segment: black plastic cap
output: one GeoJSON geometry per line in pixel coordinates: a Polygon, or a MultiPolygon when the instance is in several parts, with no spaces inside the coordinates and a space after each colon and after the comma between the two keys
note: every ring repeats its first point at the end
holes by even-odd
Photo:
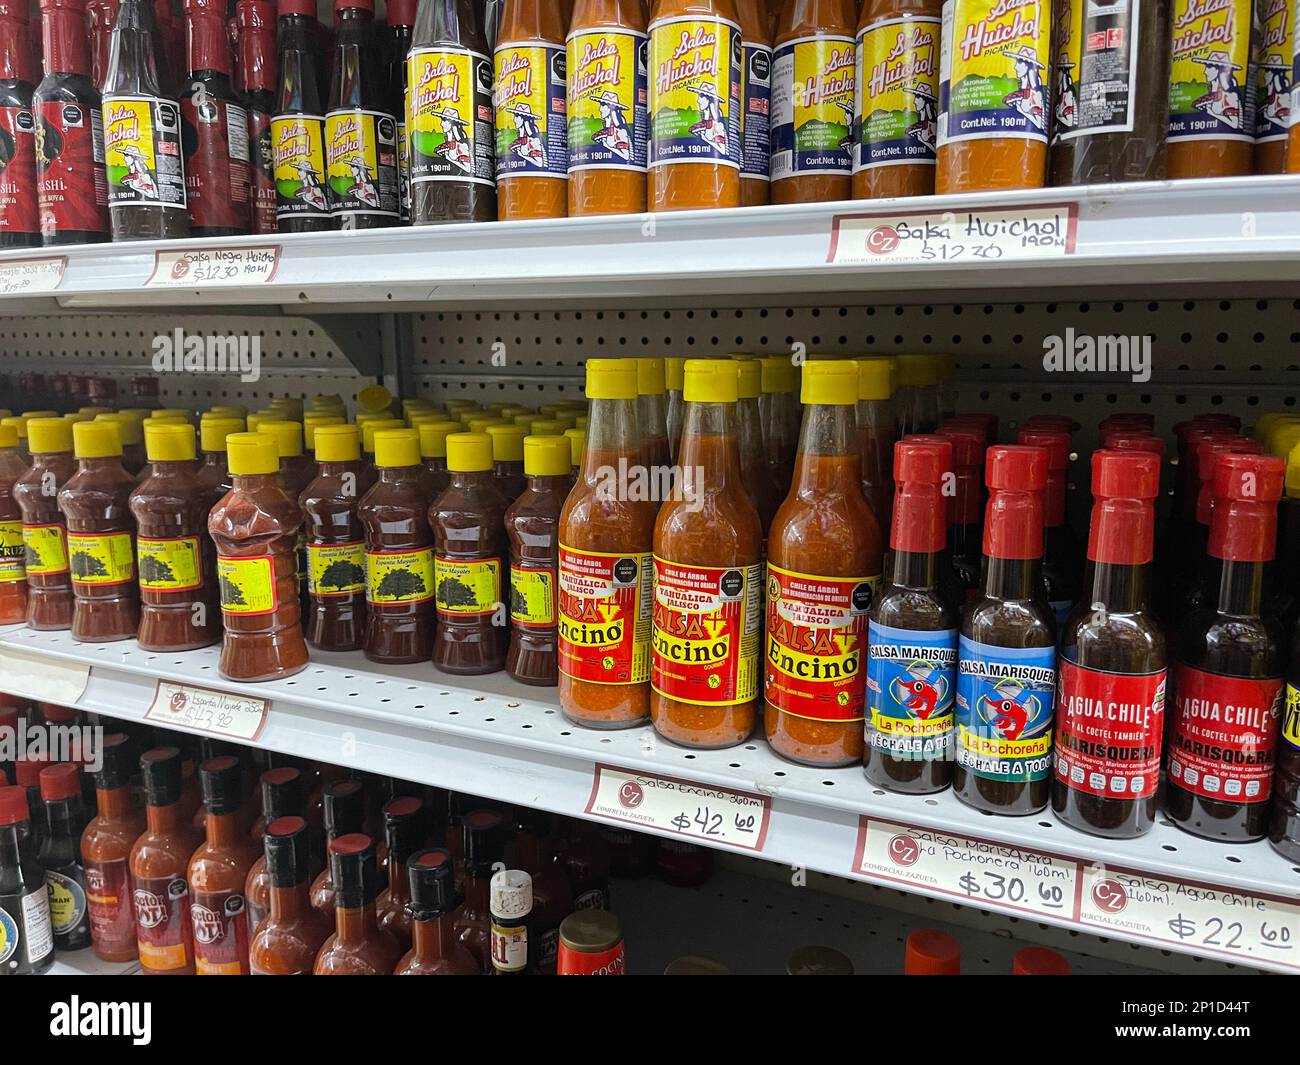
{"type": "Polygon", "coordinates": [[[200,767],[199,775],[204,804],[209,814],[218,815],[228,815],[238,812],[242,804],[241,783],[241,768],[238,759],[228,754],[207,759],[200,767]]]}
{"type": "Polygon", "coordinates": [[[263,815],[266,821],[271,822],[279,818],[302,814],[304,805],[302,774],[299,769],[290,767],[276,767],[268,770],[261,775],[260,782],[263,815]]]}
{"type": "Polygon", "coordinates": [[[102,790],[110,790],[123,787],[129,784],[133,769],[133,747],[129,736],[124,733],[113,733],[104,737],[101,747],[101,768],[94,775],[95,787],[102,790]]]}
{"type": "Polygon", "coordinates": [[[375,844],[371,838],[363,833],[349,833],[335,837],[329,844],[331,878],[335,893],[335,908],[359,909],[373,902],[379,892],[375,844]]]}
{"type": "Polygon", "coordinates": [[[461,905],[462,898],[456,889],[453,862],[450,852],[442,848],[431,848],[418,851],[410,855],[406,862],[410,892],[409,911],[415,920],[431,920],[453,911],[461,905]]]}
{"type": "Polygon", "coordinates": [[[500,814],[491,810],[478,809],[466,813],[461,819],[464,836],[464,858],[466,870],[477,876],[490,875],[495,865],[504,861],[504,823],[500,814]]]}
{"type": "Polygon", "coordinates": [[[324,821],[327,832],[333,837],[362,832],[364,826],[365,814],[365,795],[363,783],[355,780],[346,780],[329,785],[323,792],[324,821]]]}
{"type": "Polygon", "coordinates": [[[409,855],[422,845],[427,836],[427,808],[420,798],[406,796],[393,799],[383,808],[385,838],[391,859],[403,864],[409,855]]]}
{"type": "Polygon", "coordinates": [[[278,888],[291,888],[306,882],[309,874],[309,857],[308,828],[304,819],[299,816],[285,816],[269,821],[264,836],[264,847],[268,873],[271,885],[278,888]]]}
{"type": "Polygon", "coordinates": [[[155,807],[169,806],[179,801],[182,787],[182,764],[180,750],[175,747],[159,747],[146,751],[140,758],[146,804],[155,807]]]}

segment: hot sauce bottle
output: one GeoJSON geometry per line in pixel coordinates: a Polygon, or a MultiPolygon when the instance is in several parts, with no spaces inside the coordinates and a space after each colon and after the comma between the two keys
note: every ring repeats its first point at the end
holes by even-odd
{"type": "Polygon", "coordinates": [[[125,734],[114,733],[103,737],[100,771],[94,776],[97,813],[86,825],[81,838],[81,855],[85,878],[92,945],[96,955],[104,961],[119,962],[134,961],[137,956],[136,932],[128,858],[133,844],[145,830],[145,817],[134,797],[131,782],[131,742],[125,734]]]}
{"type": "Polygon", "coordinates": [[[217,550],[217,566],[224,634],[219,671],[230,680],[259,681],[288,677],[306,667],[308,656],[301,625],[297,583],[297,533],[303,519],[297,503],[286,495],[279,482],[279,462],[273,437],[256,433],[238,433],[226,438],[233,489],[213,508],[207,525],[217,550]]]}
{"type": "Polygon", "coordinates": [[[571,721],[594,728],[627,728],[647,722],[650,708],[649,672],[652,607],[652,547],[657,505],[610,485],[610,471],[638,466],[640,454],[636,412],[637,370],[632,360],[592,359],[586,363],[586,389],[591,411],[581,473],[561,512],[559,535],[559,699],[562,712],[571,721]]]}
{"type": "Polygon", "coordinates": [[[384,806],[383,813],[387,855],[388,886],[379,893],[376,905],[380,927],[391,934],[404,952],[410,949],[412,940],[412,918],[408,908],[409,894],[409,880],[406,866],[408,858],[423,845],[429,833],[428,813],[421,799],[411,796],[402,796],[393,799],[384,806]]]}
{"type": "Polygon", "coordinates": [[[79,838],[83,827],[81,769],[74,763],[62,763],[41,769],[40,789],[47,832],[39,851],[39,860],[45,871],[49,894],[49,910],[55,948],[64,951],[82,950],[91,944],[85,874],[80,855],[79,838]]]}
{"type": "Polygon", "coordinates": [[[770,202],[771,114],[773,48],[771,33],[762,0],[736,0],[737,19],[742,40],[741,141],[741,206],[763,205],[770,202]]]}
{"type": "Polygon", "coordinates": [[[769,465],[763,436],[760,406],[761,386],[761,366],[757,359],[741,359],[737,361],[738,375],[738,400],[736,406],[736,433],[743,481],[746,491],[758,512],[762,556],[766,556],[766,533],[784,496],[786,485],[777,484],[769,465]]]}
{"type": "MultiPolygon", "coordinates": [[[[339,837],[354,833],[362,832],[365,826],[366,816],[364,788],[360,782],[349,778],[328,785],[322,790],[323,820],[327,844],[339,837]]],[[[311,904],[318,911],[328,916],[333,914],[335,891],[332,878],[332,867],[327,864],[326,868],[318,875],[311,889],[311,904]]]]}
{"type": "Polygon", "coordinates": [[[666,421],[671,460],[676,463],[684,414],[683,390],[684,386],[684,358],[676,357],[664,357],[666,411],[666,421]]]}
{"type": "Polygon", "coordinates": [[[365,534],[359,515],[361,466],[359,433],[354,425],[332,425],[317,427],[314,436],[318,475],[303,491],[299,500],[305,519],[308,589],[311,599],[305,627],[306,641],[313,647],[329,651],[355,650],[363,646],[366,623],[366,569],[365,534]]]}
{"type": "Polygon", "coordinates": [[[1045,183],[1051,98],[1049,65],[1052,28],[1051,6],[1041,0],[1013,6],[998,0],[944,0],[935,189],[938,194],[1041,187],[1045,183]]]}
{"type": "Polygon", "coordinates": [[[55,944],[50,917],[49,896],[45,873],[39,859],[36,836],[31,831],[26,793],[22,787],[0,787],[0,930],[4,933],[0,956],[6,974],[29,975],[43,973],[53,964],[55,944]]]}
{"type": "Polygon", "coordinates": [[[329,845],[329,855],[335,891],[335,932],[326,941],[317,956],[313,971],[314,975],[390,975],[402,955],[397,942],[389,932],[379,927],[375,907],[378,885],[375,844],[370,837],[358,832],[336,838],[329,845]]]}
{"type": "Polygon", "coordinates": [[[857,29],[857,56],[852,157],[853,168],[852,189],[854,199],[926,195],[934,192],[941,46],[941,0],[869,0],[863,5],[857,29]]]}
{"type": "Polygon", "coordinates": [[[950,598],[962,603],[975,593],[980,584],[980,572],[983,544],[983,476],[985,452],[985,437],[981,431],[972,427],[941,426],[937,434],[951,441],[953,452],[953,491],[948,497],[948,557],[951,569],[947,581],[950,598]]]}
{"type": "Polygon", "coordinates": [[[612,913],[602,910],[577,911],[565,919],[560,930],[560,946],[557,970],[560,975],[624,975],[626,970],[623,936],[619,919],[612,913]]]}
{"type": "Polygon", "coordinates": [[[526,487],[524,464],[524,451],[523,442],[527,432],[523,426],[511,425],[489,425],[486,430],[492,445],[494,479],[498,489],[508,502],[516,500],[526,487]]]}
{"type": "Polygon", "coordinates": [[[258,925],[249,946],[249,972],[256,975],[306,975],[311,973],[317,955],[332,931],[331,919],[311,907],[308,894],[310,880],[309,829],[301,817],[289,815],[274,819],[267,825],[264,841],[266,866],[269,883],[268,914],[258,925]]]}
{"type": "Polygon", "coordinates": [[[772,73],[771,110],[771,196],[774,203],[816,202],[849,199],[851,188],[856,53],[854,35],[858,12],[851,0],[792,0],[783,5],[777,25],[772,73]]]}
{"type": "Polygon", "coordinates": [[[736,435],[735,406],[738,396],[738,365],[731,360],[688,360],[685,369],[685,420],[680,451],[681,497],[661,506],[654,534],[654,600],[650,717],[658,734],[676,743],[703,748],[723,748],[745,742],[756,722],[759,681],[758,654],[761,637],[762,536],[757,511],[744,486],[736,435]]]}
{"type": "MultiPolygon", "coordinates": [[[[1067,484],[1071,445],[1069,433],[1058,430],[1022,430],[1018,435],[1018,444],[1041,447],[1048,455],[1048,463],[1046,487],[1044,494],[1044,520],[1045,524],[1043,570],[1049,604],[1052,609],[1059,632],[1080,594],[1079,547],[1074,532],[1067,520],[1067,484]]],[[[1156,465],[1158,478],[1159,462],[1157,458],[1156,465]]]]}
{"type": "Polygon", "coordinates": [[[797,396],[799,373],[788,356],[768,356],[761,359],[761,380],[760,413],[764,443],[770,467],[780,495],[784,496],[791,482],[800,429],[801,417],[797,396]]]}
{"type": "Polygon", "coordinates": [[[71,424],[62,419],[38,418],[28,422],[28,439],[32,454],[32,465],[13,485],[13,496],[22,511],[22,534],[28,590],[27,623],[30,628],[41,630],[67,629],[71,627],[74,601],[69,565],[65,521],[57,501],[58,493],[75,471],[71,424]]]}
{"type": "Polygon", "coordinates": [[[0,167],[0,247],[37,247],[41,244],[36,175],[36,124],[33,112],[33,58],[26,12],[10,0],[0,4],[0,138],[5,144],[5,158],[0,167]]]}
{"type": "Polygon", "coordinates": [[[571,443],[564,437],[529,437],[524,439],[524,464],[529,486],[506,511],[504,524],[510,547],[510,603],[511,633],[505,664],[506,671],[516,680],[529,685],[554,686],[557,682],[557,636],[558,532],[560,515],[570,487],[571,443]]]}
{"type": "Polygon", "coordinates": [[[1056,687],[1054,621],[1044,596],[1041,572],[1043,545],[1043,495],[1047,473],[1047,455],[1041,448],[1018,446],[995,446],[988,450],[986,479],[990,494],[986,512],[980,592],[963,609],[959,647],[956,763],[954,767],[954,792],[964,803],[992,814],[1030,814],[1042,809],[1049,801],[1054,697],[1056,687]]]}
{"type": "Polygon", "coordinates": [[[313,232],[334,229],[326,186],[324,101],[317,61],[316,0],[279,0],[279,84],[275,112],[271,125],[272,176],[276,192],[277,223],[279,232],[313,232]]]}
{"type": "Polygon", "coordinates": [[[853,764],[862,760],[867,619],[880,578],[882,546],[879,526],[861,491],[860,452],[854,420],[859,370],[853,361],[810,361],[803,367],[802,392],[805,415],[791,490],[769,530],[768,555],[764,724],[768,742],[777,753],[799,763],[828,767],[853,764]]]}
{"type": "Polygon", "coordinates": [[[869,621],[864,766],[866,778],[875,786],[919,795],[942,790],[951,783],[958,632],[958,614],[941,589],[947,515],[942,489],[951,472],[951,442],[941,437],[914,436],[895,444],[893,474],[897,487],[890,538],[891,552],[887,580],[872,607],[869,621]]]}
{"type": "MultiPolygon", "coordinates": [[[[255,841],[261,839],[265,833],[265,826],[283,817],[300,817],[305,813],[304,774],[297,768],[282,766],[270,769],[262,774],[260,781],[262,815],[254,825],[255,841]]],[[[265,851],[254,861],[247,874],[244,889],[247,911],[247,922],[250,933],[255,932],[269,911],[269,902],[272,883],[265,851]]],[[[310,884],[309,870],[311,854],[309,848],[303,872],[310,884]]]]}
{"type": "Polygon", "coordinates": [[[271,0],[237,0],[236,13],[238,28],[238,45],[236,53],[236,86],[246,113],[249,162],[249,182],[247,232],[259,235],[277,233],[277,192],[274,175],[274,152],[271,133],[271,123],[276,104],[278,84],[278,54],[276,40],[276,6],[271,0]]]}
{"type": "Polygon", "coordinates": [[[481,975],[481,968],[473,955],[455,939],[455,925],[461,910],[463,901],[456,888],[452,860],[447,850],[435,848],[420,851],[411,855],[404,870],[409,880],[412,946],[396,967],[393,975],[481,975]]]}
{"type": "Polygon", "coordinates": [[[740,205],[742,74],[743,48],[734,0],[657,0],[649,25],[649,68],[648,207],[652,211],[728,207],[740,205]]]}
{"type": "Polygon", "coordinates": [[[134,520],[128,503],[135,481],[121,465],[121,444],[113,424],[83,421],[73,426],[74,450],[79,468],[58,492],[58,504],[66,518],[68,555],[74,598],[71,628],[73,639],[85,642],[107,642],[135,637],[139,625],[140,607],[135,565],[134,520]]]}
{"type": "Polygon", "coordinates": [[[491,944],[490,881],[495,869],[504,859],[504,828],[501,815],[491,810],[472,810],[462,817],[463,839],[463,880],[465,901],[454,927],[456,939],[476,960],[483,975],[491,971],[491,944]]]}
{"type": "Polygon", "coordinates": [[[45,75],[33,95],[33,111],[37,126],[36,157],[39,217],[42,240],[46,246],[100,242],[110,239],[108,188],[104,168],[103,126],[99,83],[90,81],[91,61],[85,25],[84,0],[41,0],[42,36],[45,75]]]}
{"type": "Polygon", "coordinates": [[[416,0],[393,0],[385,4],[386,35],[383,48],[386,65],[385,92],[387,107],[396,119],[399,225],[410,224],[410,172],[409,135],[406,123],[406,58],[410,48],[417,7],[416,0]]]}
{"type": "Polygon", "coordinates": [[[186,875],[189,859],[200,843],[200,835],[185,818],[181,796],[181,753],[175,746],[147,750],[141,758],[146,810],[146,828],[129,850],[129,869],[139,957],[144,975],[192,975],[195,971],[190,912],[191,903],[186,875]]]}
{"type": "Polygon", "coordinates": [[[642,357],[636,359],[637,371],[637,422],[640,441],[640,462],[648,471],[666,467],[672,462],[667,424],[667,405],[664,360],[660,358],[642,357]]]}
{"type": "Polygon", "coordinates": [[[1213,497],[1208,554],[1220,564],[1216,596],[1184,616],[1175,644],[1174,702],[1168,758],[1165,809],[1170,819],[1189,832],[1207,838],[1237,842],[1261,838],[1268,831],[1274,757],[1282,711],[1283,650],[1276,620],[1261,615],[1265,565],[1274,558],[1277,511],[1285,474],[1285,461],[1272,456],[1220,455],[1214,469],[1213,497]]]}
{"type": "Polygon", "coordinates": [[[856,414],[856,426],[860,445],[863,494],[882,528],[888,526],[893,496],[893,449],[895,433],[892,403],[894,368],[893,360],[886,358],[863,358],[857,360],[859,369],[856,414]]]}
{"type": "Polygon", "coordinates": [[[1162,744],[1166,682],[1165,643],[1162,628],[1150,610],[1148,586],[1154,527],[1154,501],[1159,495],[1160,460],[1153,454],[1098,451],[1092,457],[1094,503],[1083,597],[1060,629],[1058,666],[1059,681],[1055,769],[1052,790],[1053,810],[1063,821],[1084,831],[1112,837],[1135,837],[1148,831],[1154,823],[1162,744]]]}
{"type": "Polygon", "coordinates": [[[28,468],[18,451],[18,439],[16,426],[0,423],[0,625],[20,623],[26,619],[28,598],[22,526],[22,511],[13,494],[13,487],[28,468]]]}

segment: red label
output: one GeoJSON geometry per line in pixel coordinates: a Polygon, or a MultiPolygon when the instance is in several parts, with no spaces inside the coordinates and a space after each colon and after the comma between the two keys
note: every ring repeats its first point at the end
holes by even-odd
{"type": "Polygon", "coordinates": [[[193,931],[195,966],[198,975],[247,975],[249,971],[249,930],[246,900],[242,892],[195,892],[191,906],[191,919],[193,931]]]}
{"type": "Polygon", "coordinates": [[[35,120],[30,107],[0,106],[0,233],[37,234],[39,230],[36,187],[35,120]]]}
{"type": "Polygon", "coordinates": [[[230,228],[246,232],[249,221],[249,148],[246,113],[243,108],[197,91],[181,98],[182,142],[185,153],[185,173],[187,200],[192,224],[199,228],[230,228]]]}
{"type": "Polygon", "coordinates": [[[271,135],[271,115],[253,110],[248,112],[248,130],[250,146],[251,166],[250,174],[251,230],[253,234],[278,234],[276,190],[273,174],[273,155],[271,135]]]}
{"type": "Polygon", "coordinates": [[[761,628],[761,566],[697,567],[654,558],[654,617],[651,680],[653,690],[673,700],[705,705],[731,705],[752,701],[757,695],[757,662],[761,628]]]}
{"type": "Polygon", "coordinates": [[[190,898],[185,877],[138,878],[134,883],[132,895],[140,959],[143,966],[154,971],[172,971],[186,968],[187,947],[190,935],[190,898]]]}
{"type": "Polygon", "coordinates": [[[117,951],[136,941],[136,931],[132,900],[132,890],[127,861],[121,859],[107,862],[85,861],[84,870],[90,928],[93,941],[104,950],[117,951]]]}
{"type": "Polygon", "coordinates": [[[1175,673],[1175,710],[1168,771],[1170,779],[1189,792],[1213,800],[1246,804],[1266,801],[1271,796],[1274,756],[1282,707],[1282,678],[1248,679],[1224,676],[1180,665],[1175,673]]]}
{"type": "Polygon", "coordinates": [[[570,949],[561,941],[559,946],[557,966],[557,975],[625,975],[625,965],[624,948],[622,941],[608,950],[595,952],[581,952],[570,949]]]}
{"type": "Polygon", "coordinates": [[[650,553],[608,554],[573,550],[561,545],[559,552],[559,581],[558,662],[560,671],[573,679],[606,684],[638,684],[649,680],[652,609],[652,570],[650,553]]]}
{"type": "Polygon", "coordinates": [[[1104,798],[1135,800],[1151,797],[1158,787],[1167,675],[1165,669],[1151,674],[1118,674],[1089,669],[1061,658],[1057,660],[1059,692],[1056,714],[1056,778],[1073,790],[1104,798]]]}
{"type": "Polygon", "coordinates": [[[40,225],[42,234],[47,237],[64,232],[108,233],[109,227],[107,179],[104,172],[102,120],[100,112],[75,102],[41,101],[36,116],[38,123],[36,153],[40,225]]]}
{"type": "Polygon", "coordinates": [[[809,719],[844,722],[864,720],[868,614],[879,577],[843,578],[813,576],[783,570],[768,564],[766,627],[765,700],[780,711],[809,719]]]}

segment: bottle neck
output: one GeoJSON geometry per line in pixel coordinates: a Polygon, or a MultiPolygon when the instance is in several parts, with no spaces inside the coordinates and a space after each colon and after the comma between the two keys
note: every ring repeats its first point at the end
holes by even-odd
{"type": "Polygon", "coordinates": [[[486,912],[489,904],[490,872],[482,876],[467,870],[464,879],[464,904],[467,909],[479,912],[486,912]]]}
{"type": "Polygon", "coordinates": [[[318,466],[318,473],[324,477],[339,477],[349,473],[356,474],[360,472],[362,463],[358,460],[349,460],[334,462],[320,462],[318,466]]]}
{"type": "Polygon", "coordinates": [[[272,486],[279,486],[279,472],[268,474],[232,474],[232,482],[234,490],[248,492],[257,491],[272,486]]]}
{"type": "Polygon", "coordinates": [[[638,457],[639,441],[635,400],[596,399],[591,401],[587,437],[580,477],[583,482],[592,487],[604,482],[599,470],[624,457],[629,463],[635,463],[638,457]]]}
{"type": "Polygon", "coordinates": [[[452,911],[433,918],[415,920],[412,924],[412,943],[414,952],[419,961],[432,962],[445,958],[454,940],[454,923],[457,911],[452,911]]]}
{"type": "Polygon", "coordinates": [[[492,483],[495,475],[495,471],[465,471],[451,470],[450,475],[450,482],[453,486],[464,489],[488,485],[492,483]]]}
{"type": "Polygon", "coordinates": [[[58,839],[70,838],[75,832],[78,820],[79,805],[75,799],[65,799],[45,802],[46,818],[50,837],[58,839]]]}
{"type": "Polygon", "coordinates": [[[289,886],[271,886],[269,893],[269,910],[271,918],[276,921],[287,921],[299,918],[310,910],[310,885],[305,881],[289,886]]]}
{"type": "Polygon", "coordinates": [[[690,402],[685,405],[684,421],[678,458],[683,496],[688,499],[699,499],[706,495],[720,493],[732,487],[743,489],[734,405],[729,403],[712,403],[690,402]]]}
{"type": "Polygon", "coordinates": [[[890,582],[895,586],[920,591],[933,591],[937,588],[938,580],[940,552],[919,552],[895,550],[891,554],[891,563],[890,582]]]}
{"type": "Polygon", "coordinates": [[[1031,600],[1040,594],[1042,584],[1040,559],[1005,559],[986,555],[983,560],[981,580],[984,594],[990,598],[1006,600],[1023,601],[1031,600]]]}
{"type": "Polygon", "coordinates": [[[84,21],[84,12],[74,8],[58,8],[42,12],[42,44],[46,74],[56,73],[90,75],[90,59],[88,37],[84,21]]]}
{"type": "Polygon", "coordinates": [[[185,822],[181,803],[178,801],[165,806],[158,806],[150,805],[146,806],[146,820],[149,832],[156,835],[174,834],[180,830],[185,822]]]}
{"type": "Polygon", "coordinates": [[[854,405],[818,405],[805,407],[794,475],[794,491],[802,498],[860,492],[860,457],[857,447],[854,405]]]}
{"type": "Polygon", "coordinates": [[[31,81],[28,59],[26,24],[11,15],[0,18],[0,79],[6,80],[31,81]]]}
{"type": "Polygon", "coordinates": [[[107,472],[120,472],[125,473],[120,455],[112,456],[78,459],[78,467],[80,472],[92,474],[107,472]]]}
{"type": "Polygon", "coordinates": [[[113,788],[96,790],[97,808],[101,818],[112,821],[120,821],[129,819],[133,811],[133,805],[130,786],[125,786],[113,788]]]}
{"type": "Polygon", "coordinates": [[[664,393],[639,395],[636,402],[639,435],[642,441],[665,439],[667,435],[667,399],[664,393]]]}
{"type": "Polygon", "coordinates": [[[420,473],[420,467],[416,466],[402,467],[377,467],[377,479],[378,483],[397,485],[408,482],[418,477],[420,473]]]}
{"type": "Polygon", "coordinates": [[[276,26],[272,25],[243,26],[239,35],[239,60],[237,67],[240,92],[274,92],[277,86],[278,57],[276,49],[276,26]]]}
{"type": "Polygon", "coordinates": [[[528,475],[527,481],[529,489],[540,495],[557,494],[567,494],[570,483],[570,475],[535,475],[528,475]]]}
{"type": "Polygon", "coordinates": [[[373,938],[378,930],[377,917],[374,904],[372,902],[360,907],[337,907],[335,911],[337,942],[342,945],[356,945],[373,938]]]}
{"type": "Polygon", "coordinates": [[[192,11],[187,14],[185,21],[187,36],[187,65],[191,74],[208,71],[226,75],[230,75],[230,64],[225,22],[216,11],[192,11]]]}
{"type": "Polygon", "coordinates": [[[1148,609],[1149,580],[1148,567],[1144,564],[1127,565],[1089,560],[1086,567],[1084,587],[1088,589],[1088,603],[1093,606],[1099,604],[1107,610],[1116,613],[1138,613],[1148,609]]]}
{"type": "Polygon", "coordinates": [[[214,814],[209,811],[206,816],[204,822],[208,844],[214,847],[232,847],[242,840],[244,834],[240,829],[238,822],[239,817],[238,813],[214,814]]]}
{"type": "Polygon", "coordinates": [[[1261,562],[1222,560],[1220,570],[1217,597],[1217,607],[1220,614],[1241,617],[1258,617],[1261,613],[1265,564],[1261,562]]]}

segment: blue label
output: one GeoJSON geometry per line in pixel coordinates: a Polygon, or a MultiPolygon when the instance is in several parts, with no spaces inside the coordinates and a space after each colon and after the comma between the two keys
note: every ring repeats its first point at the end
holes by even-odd
{"type": "Polygon", "coordinates": [[[968,771],[980,777],[1023,783],[1046,779],[1051,771],[1053,708],[1056,685],[1055,648],[1007,648],[975,642],[964,636],[960,636],[956,712],[958,727],[957,761],[968,771]]]}
{"type": "Polygon", "coordinates": [[[565,48],[532,43],[499,45],[495,52],[495,77],[494,96],[496,172],[498,179],[519,175],[566,177],[568,168],[566,100],[567,85],[565,48]]]}
{"type": "Polygon", "coordinates": [[[767,180],[769,176],[770,148],[770,110],[772,51],[767,46],[746,44],[743,49],[744,63],[743,72],[742,153],[742,177],[767,180]]]}
{"type": "Polygon", "coordinates": [[[919,631],[902,629],[869,622],[868,637],[867,700],[869,711],[866,738],[872,749],[895,758],[920,761],[939,761],[951,758],[954,717],[958,630],[919,631]]]}

